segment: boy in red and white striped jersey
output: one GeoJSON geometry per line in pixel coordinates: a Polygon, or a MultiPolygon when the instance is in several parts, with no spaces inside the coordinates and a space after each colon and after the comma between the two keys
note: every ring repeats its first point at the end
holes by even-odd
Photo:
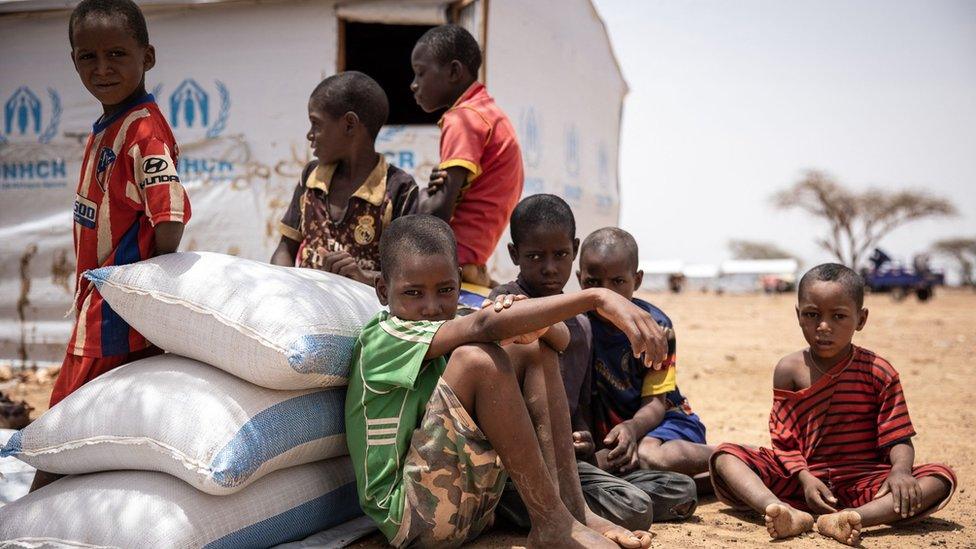
{"type": "Polygon", "coordinates": [[[175,252],[180,242],[184,225],[190,217],[190,205],[177,171],[178,148],[170,128],[151,95],[145,92],[145,73],[155,65],[155,49],[149,44],[146,22],[138,6],[130,0],[85,0],[76,7],[68,23],[72,60],[84,86],[103,105],[103,114],[95,123],[86,146],[74,207],[74,242],[77,261],[75,307],[77,317],[60,374],[56,380],[51,399],[51,407],[86,382],[122,364],[159,352],[115,313],[82,274],[89,269],[137,262],[158,255],[175,252]]]}
{"type": "Polygon", "coordinates": [[[914,465],[913,428],[898,374],[888,361],[852,343],[854,333],[864,328],[869,312],[863,307],[864,281],[856,272],[839,264],[825,264],[813,268],[799,281],[797,319],[809,347],[782,358],[774,370],[774,401],[769,421],[772,449],[727,444],[719,445],[710,462],[717,498],[728,504],[764,513],[767,530],[773,538],[789,537],[814,529],[813,514],[819,515],[815,525],[821,534],[850,545],[859,545],[861,528],[920,518],[941,509],[952,496],[957,481],[951,468],[938,464],[914,465]]]}

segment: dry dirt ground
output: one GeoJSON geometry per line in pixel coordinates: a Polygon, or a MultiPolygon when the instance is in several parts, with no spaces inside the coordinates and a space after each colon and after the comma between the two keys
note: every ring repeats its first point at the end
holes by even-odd
{"type": "MultiPolygon", "coordinates": [[[[866,304],[871,311],[866,328],[854,341],[886,357],[900,372],[916,431],[916,462],[937,461],[953,466],[960,483],[954,498],[945,510],[913,526],[899,529],[880,527],[865,531],[863,547],[925,547],[976,548],[976,516],[973,477],[976,472],[976,410],[974,406],[976,369],[976,293],[965,291],[942,291],[932,302],[921,304],[912,299],[897,304],[885,295],[869,296],[866,304]]],[[[707,425],[710,443],[729,441],[768,446],[767,419],[771,402],[771,371],[778,358],[805,345],[793,313],[794,296],[657,294],[646,297],[666,311],[675,321],[679,344],[679,382],[683,392],[707,425]]],[[[756,517],[735,513],[712,498],[704,498],[694,518],[684,523],[654,525],[654,547],[768,547],[768,537],[756,517]]],[[[51,381],[1,384],[14,400],[26,399],[34,408],[33,418],[45,409],[51,381]]],[[[522,546],[525,537],[503,529],[483,536],[472,546],[497,548],[522,546]]],[[[787,547],[841,547],[831,541],[812,535],[786,542],[787,547]]],[[[375,534],[355,546],[382,547],[381,536],[375,534]]]]}
{"type": "MultiPolygon", "coordinates": [[[[864,331],[856,336],[855,342],[886,357],[900,372],[915,428],[916,462],[935,461],[952,465],[960,482],[954,498],[943,511],[911,527],[895,529],[886,527],[868,529],[863,537],[864,548],[916,547],[976,548],[976,489],[971,482],[976,471],[976,410],[974,406],[976,369],[976,292],[942,291],[932,302],[921,304],[913,299],[897,303],[884,295],[868,296],[869,319],[864,331]]],[[[645,297],[665,310],[676,323],[680,388],[707,426],[709,443],[728,441],[769,446],[767,421],[772,399],[772,368],[780,357],[806,345],[796,324],[793,296],[686,294],[654,294],[645,297]]],[[[770,547],[767,533],[756,517],[736,513],[711,497],[706,497],[691,520],[681,523],[653,525],[655,547],[677,548],[722,547],[770,547]]],[[[520,547],[525,538],[511,532],[497,531],[480,538],[472,547],[520,547]]],[[[812,535],[779,543],[792,548],[841,547],[833,541],[812,535]]],[[[357,546],[381,547],[382,537],[375,535],[357,546]]]]}

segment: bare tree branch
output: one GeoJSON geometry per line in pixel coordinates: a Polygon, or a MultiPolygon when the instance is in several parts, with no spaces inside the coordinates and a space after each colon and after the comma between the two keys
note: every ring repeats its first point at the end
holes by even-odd
{"type": "Polygon", "coordinates": [[[728,247],[734,259],[794,259],[795,255],[782,249],[774,243],[756,241],[732,239],[728,243],[728,247]]]}
{"type": "Polygon", "coordinates": [[[976,263],[976,237],[972,238],[956,238],[940,240],[933,244],[933,250],[938,253],[951,257],[959,264],[961,279],[963,285],[971,286],[975,284],[974,279],[973,268],[976,263]]]}
{"type": "Polygon", "coordinates": [[[907,190],[895,191],[872,189],[859,193],[847,189],[823,172],[812,170],[805,173],[802,179],[789,188],[774,194],[772,201],[775,206],[782,209],[797,208],[828,223],[828,234],[816,240],[819,245],[836,257],[838,261],[856,268],[864,256],[892,231],[909,222],[925,218],[956,215],[956,209],[950,201],[921,192],[907,190]]]}

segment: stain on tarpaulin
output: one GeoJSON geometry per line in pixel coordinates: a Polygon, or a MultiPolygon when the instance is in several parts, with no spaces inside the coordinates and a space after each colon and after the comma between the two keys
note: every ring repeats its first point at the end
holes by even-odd
{"type": "Polygon", "coordinates": [[[231,190],[242,191],[269,180],[272,174],[272,168],[254,159],[250,147],[243,133],[212,139],[205,139],[181,144],[180,164],[181,178],[188,183],[197,183],[202,186],[223,185],[231,190]],[[217,166],[221,174],[225,168],[230,172],[225,174],[212,175],[206,171],[198,173],[192,169],[196,162],[212,167],[217,166]],[[214,155],[207,154],[217,147],[223,148],[214,155]]]}
{"type": "Polygon", "coordinates": [[[73,295],[71,283],[76,267],[74,263],[70,261],[67,249],[60,249],[55,251],[54,257],[51,268],[52,282],[56,285],[64,289],[69,295],[73,295]]]}
{"type": "MultiPolygon", "coordinates": [[[[278,233],[278,223],[289,205],[293,187],[288,184],[282,185],[269,186],[269,191],[270,196],[267,201],[267,208],[268,216],[265,221],[265,236],[269,243],[274,244],[278,233]]],[[[311,150],[307,144],[299,146],[292,142],[289,148],[291,153],[289,158],[279,161],[274,167],[274,175],[288,182],[294,181],[298,183],[306,165],[312,160],[311,150]]]]}
{"type": "Polygon", "coordinates": [[[16,304],[16,307],[21,329],[21,334],[18,349],[18,355],[25,364],[28,358],[27,347],[27,309],[30,304],[29,295],[31,286],[30,269],[30,264],[34,257],[38,251],[38,245],[33,244],[29,244],[20,258],[20,278],[21,282],[20,291],[16,304]]]}

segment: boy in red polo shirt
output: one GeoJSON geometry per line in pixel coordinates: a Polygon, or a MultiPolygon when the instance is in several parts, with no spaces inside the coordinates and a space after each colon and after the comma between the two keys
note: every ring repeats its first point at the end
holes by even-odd
{"type": "Polygon", "coordinates": [[[130,0],[101,0],[80,2],[72,14],[68,25],[72,60],[84,86],[103,105],[103,114],[95,123],[87,142],[74,207],[74,239],[77,264],[74,309],[77,315],[66,356],[52,392],[51,407],[90,380],[126,362],[160,352],[116,314],[82,275],[88,269],[131,263],[177,250],[191,208],[176,168],[178,150],[172,131],[151,95],[145,91],[145,73],[155,65],[154,47],[149,44],[146,22],[139,8],[130,0]]]}
{"type": "Polygon", "coordinates": [[[478,44],[470,33],[457,25],[443,25],[431,29],[419,39],[412,53],[411,61],[415,77],[410,87],[419,106],[428,113],[447,108],[439,123],[441,128],[440,163],[432,173],[427,195],[420,202],[418,211],[435,215],[449,222],[455,234],[463,282],[487,286],[491,285],[486,266],[522,193],[524,177],[520,148],[511,122],[477,78],[482,58],[478,44]]]}

